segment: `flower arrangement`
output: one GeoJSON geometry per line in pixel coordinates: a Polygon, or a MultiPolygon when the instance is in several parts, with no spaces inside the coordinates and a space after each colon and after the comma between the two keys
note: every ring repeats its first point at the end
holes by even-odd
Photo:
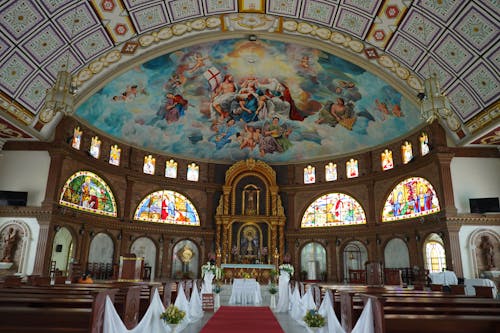
{"type": "Polygon", "coordinates": [[[218,282],[216,282],[213,286],[213,293],[218,294],[220,293],[222,288],[220,283],[218,282]]]}
{"type": "Polygon", "coordinates": [[[269,293],[272,295],[274,295],[278,293],[278,289],[276,285],[273,283],[271,283],[269,289],[269,293]]]}
{"type": "Polygon", "coordinates": [[[244,273],[243,274],[243,278],[246,279],[250,279],[251,278],[251,274],[246,272],[244,273]]]}
{"type": "Polygon", "coordinates": [[[207,264],[201,266],[202,275],[202,279],[204,277],[205,273],[210,272],[212,272],[213,273],[216,280],[218,280],[222,279],[223,273],[223,272],[222,268],[215,265],[213,265],[210,261],[206,263],[207,264]]]}
{"type": "Polygon", "coordinates": [[[290,276],[293,276],[294,272],[294,267],[290,264],[283,264],[278,267],[280,271],[284,271],[288,273],[289,273],[290,276]]]}
{"type": "Polygon", "coordinates": [[[160,318],[169,324],[178,324],[182,321],[185,316],[185,311],[183,311],[178,308],[174,305],[169,305],[166,309],[160,316],[160,318]]]}
{"type": "Polygon", "coordinates": [[[317,310],[316,310],[310,309],[312,310],[307,311],[305,316],[303,318],[304,322],[309,326],[307,327],[323,327],[325,324],[325,318],[321,315],[319,314],[317,310]]]}

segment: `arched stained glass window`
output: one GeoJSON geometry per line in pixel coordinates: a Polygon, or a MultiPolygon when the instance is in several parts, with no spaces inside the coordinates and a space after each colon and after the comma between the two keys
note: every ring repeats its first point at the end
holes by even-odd
{"type": "Polygon", "coordinates": [[[428,154],[430,150],[429,143],[428,135],[424,132],[421,133],[423,134],[419,137],[420,145],[421,155],[424,156],[428,154]]]}
{"type": "Polygon", "coordinates": [[[402,154],[403,164],[406,164],[409,163],[413,158],[412,144],[407,141],[404,141],[406,142],[401,146],[401,150],[402,154]]]}
{"type": "Polygon", "coordinates": [[[200,224],[198,214],[193,204],[184,196],[180,193],[168,190],[162,190],[150,194],[144,199],[140,203],[134,214],[134,218],[140,221],[164,223],[185,225],[192,226],[199,226],[200,224]]]}
{"type": "Polygon", "coordinates": [[[325,165],[325,180],[328,182],[337,180],[337,165],[332,162],[328,163],[330,164],[325,165]]]}
{"type": "Polygon", "coordinates": [[[435,241],[430,241],[425,244],[426,258],[426,268],[431,272],[441,272],[446,266],[446,260],[444,247],[439,243],[435,241]]]}
{"type": "Polygon", "coordinates": [[[74,132],[71,145],[73,146],[71,147],[80,151],[82,133],[83,133],[78,126],[74,130],[74,132]]]}
{"type": "Polygon", "coordinates": [[[318,198],[307,208],[301,222],[301,227],[305,228],[310,227],[324,227],[361,224],[366,224],[366,219],[364,211],[360,204],[353,198],[348,195],[341,193],[329,193],[318,198]]]}
{"type": "Polygon", "coordinates": [[[109,163],[113,165],[118,166],[120,165],[121,152],[121,148],[120,148],[116,145],[112,146],[111,145],[110,152],[109,163]]]}
{"type": "Polygon", "coordinates": [[[102,215],[117,216],[116,204],[113,193],[105,181],[95,174],[88,171],[79,171],[71,176],[66,182],[62,191],[59,202],[61,205],[77,209],[102,215]]]}
{"type": "Polygon", "coordinates": [[[304,169],[304,184],[311,184],[315,183],[315,167],[309,165],[305,168],[304,169]]]}
{"type": "Polygon", "coordinates": [[[100,153],[101,144],[101,140],[96,136],[94,137],[92,137],[92,139],[90,149],[89,151],[90,155],[97,159],[99,159],[100,153]]]}
{"type": "Polygon", "coordinates": [[[382,222],[387,222],[404,219],[412,218],[424,215],[432,214],[440,211],[439,201],[432,185],[426,179],[418,177],[413,177],[404,180],[395,187],[387,199],[382,214],[382,222]]]}
{"type": "Polygon", "coordinates": [[[392,151],[387,149],[385,151],[381,153],[381,162],[382,170],[388,170],[393,168],[393,162],[392,151]]]}

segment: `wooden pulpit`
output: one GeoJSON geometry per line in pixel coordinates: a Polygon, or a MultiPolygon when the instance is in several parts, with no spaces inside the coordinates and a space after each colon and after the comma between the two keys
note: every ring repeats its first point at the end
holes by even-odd
{"type": "Polygon", "coordinates": [[[142,281],[143,274],[144,268],[144,257],[137,257],[135,254],[131,253],[129,254],[125,254],[122,256],[120,256],[119,268],[118,279],[119,282],[138,282],[142,281]]]}
{"type": "Polygon", "coordinates": [[[366,265],[366,284],[369,286],[382,286],[383,284],[383,273],[382,266],[380,262],[367,262],[366,265]]]}

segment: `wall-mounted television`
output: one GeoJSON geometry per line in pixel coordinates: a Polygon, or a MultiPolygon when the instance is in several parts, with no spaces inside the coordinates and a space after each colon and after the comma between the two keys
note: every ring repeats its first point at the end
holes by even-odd
{"type": "Polygon", "coordinates": [[[499,212],[500,212],[499,198],[497,197],[491,197],[489,198],[473,198],[469,199],[470,208],[470,212],[473,213],[499,212]]]}
{"type": "Polygon", "coordinates": [[[0,206],[26,206],[27,202],[27,198],[28,192],[8,191],[0,191],[0,206]]]}

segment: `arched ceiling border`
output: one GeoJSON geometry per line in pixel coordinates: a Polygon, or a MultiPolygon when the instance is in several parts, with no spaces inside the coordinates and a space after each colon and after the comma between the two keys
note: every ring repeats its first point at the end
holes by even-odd
{"type": "Polygon", "coordinates": [[[75,82],[81,89],[75,101],[76,107],[116,77],[137,65],[178,49],[221,39],[248,38],[249,33],[271,40],[291,42],[316,48],[349,61],[383,79],[415,104],[419,104],[416,94],[422,90],[422,83],[417,74],[411,71],[390,56],[378,49],[379,56],[377,60],[364,58],[361,53],[366,49],[367,44],[348,35],[334,30],[298,20],[283,20],[282,27],[273,32],[258,31],[252,30],[226,31],[223,28],[223,16],[215,16],[181,23],[147,33],[139,37],[138,41],[143,49],[142,52],[129,57],[118,50],[124,46],[117,47],[94,61],[74,75],[75,82]]]}

